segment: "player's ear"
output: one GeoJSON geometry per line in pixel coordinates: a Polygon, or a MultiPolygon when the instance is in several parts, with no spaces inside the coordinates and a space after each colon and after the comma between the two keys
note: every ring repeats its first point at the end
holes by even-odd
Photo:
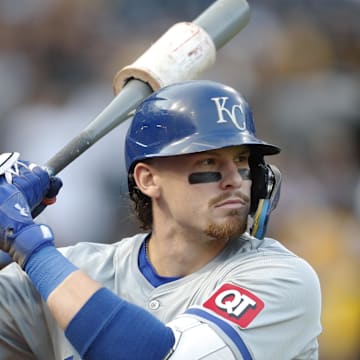
{"type": "Polygon", "coordinates": [[[136,184],[140,191],[151,198],[154,198],[158,196],[160,192],[159,188],[156,182],[156,173],[154,168],[150,164],[142,162],[140,162],[135,165],[133,176],[136,184]]]}

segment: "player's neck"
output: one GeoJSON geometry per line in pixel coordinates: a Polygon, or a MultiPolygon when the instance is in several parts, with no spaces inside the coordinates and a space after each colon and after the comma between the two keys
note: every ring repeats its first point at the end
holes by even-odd
{"type": "Polygon", "coordinates": [[[159,275],[164,276],[186,276],[200,269],[220,253],[225,246],[227,242],[223,241],[212,240],[206,239],[199,241],[199,237],[191,238],[185,234],[166,231],[168,232],[160,234],[156,231],[153,231],[152,235],[149,239],[147,245],[147,252],[149,260],[159,275]]]}

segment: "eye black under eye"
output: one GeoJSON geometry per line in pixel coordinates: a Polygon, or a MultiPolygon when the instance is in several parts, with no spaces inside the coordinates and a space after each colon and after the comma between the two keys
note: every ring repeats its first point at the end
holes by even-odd
{"type": "Polygon", "coordinates": [[[239,167],[238,172],[241,176],[243,180],[251,180],[251,176],[250,169],[246,168],[240,168],[239,167]]]}
{"type": "Polygon", "coordinates": [[[220,172],[196,172],[189,175],[188,180],[190,184],[207,183],[212,182],[216,182],[220,180],[221,180],[222,177],[220,172]]]}
{"type": "MultiPolygon", "coordinates": [[[[197,184],[202,183],[217,182],[221,180],[222,176],[220,172],[196,172],[189,175],[188,180],[190,184],[197,184]]],[[[251,180],[251,176],[250,169],[246,168],[241,168],[237,170],[241,176],[243,180],[251,180]]]]}

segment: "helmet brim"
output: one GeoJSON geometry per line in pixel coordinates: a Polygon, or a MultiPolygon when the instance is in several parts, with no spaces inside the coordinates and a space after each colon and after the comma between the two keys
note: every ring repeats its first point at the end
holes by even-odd
{"type": "Polygon", "coordinates": [[[249,146],[250,152],[254,152],[260,155],[266,156],[267,155],[273,155],[278,154],[281,150],[280,148],[272,144],[260,140],[251,134],[242,133],[235,134],[232,132],[228,133],[218,134],[214,135],[202,136],[198,134],[170,144],[161,149],[161,151],[151,157],[173,156],[175,155],[188,154],[201,152],[233,146],[243,146],[241,145],[249,146]]]}

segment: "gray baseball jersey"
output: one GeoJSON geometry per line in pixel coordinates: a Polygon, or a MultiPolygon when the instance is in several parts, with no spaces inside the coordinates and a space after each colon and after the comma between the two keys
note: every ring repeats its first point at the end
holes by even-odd
{"type": "MultiPolygon", "coordinates": [[[[146,234],[139,234],[114,244],[81,243],[61,250],[69,259],[92,277],[123,298],[146,309],[163,322],[167,323],[190,308],[196,317],[200,312],[208,314],[205,318],[210,324],[213,318],[219,320],[235,331],[254,359],[318,359],[317,336],[321,333],[320,316],[320,288],[317,275],[307,262],[290,252],[275,240],[268,238],[260,240],[245,235],[238,239],[231,241],[220,254],[200,270],[190,275],[154,288],[145,278],[138,267],[138,254],[146,234]]],[[[63,360],[80,359],[63,334],[27,277],[16,264],[12,264],[0,272],[0,359],[46,359],[63,360]]],[[[235,353],[240,353],[228,332],[222,336],[235,353]]],[[[221,332],[225,327],[214,325],[217,331],[221,332]]]]}

